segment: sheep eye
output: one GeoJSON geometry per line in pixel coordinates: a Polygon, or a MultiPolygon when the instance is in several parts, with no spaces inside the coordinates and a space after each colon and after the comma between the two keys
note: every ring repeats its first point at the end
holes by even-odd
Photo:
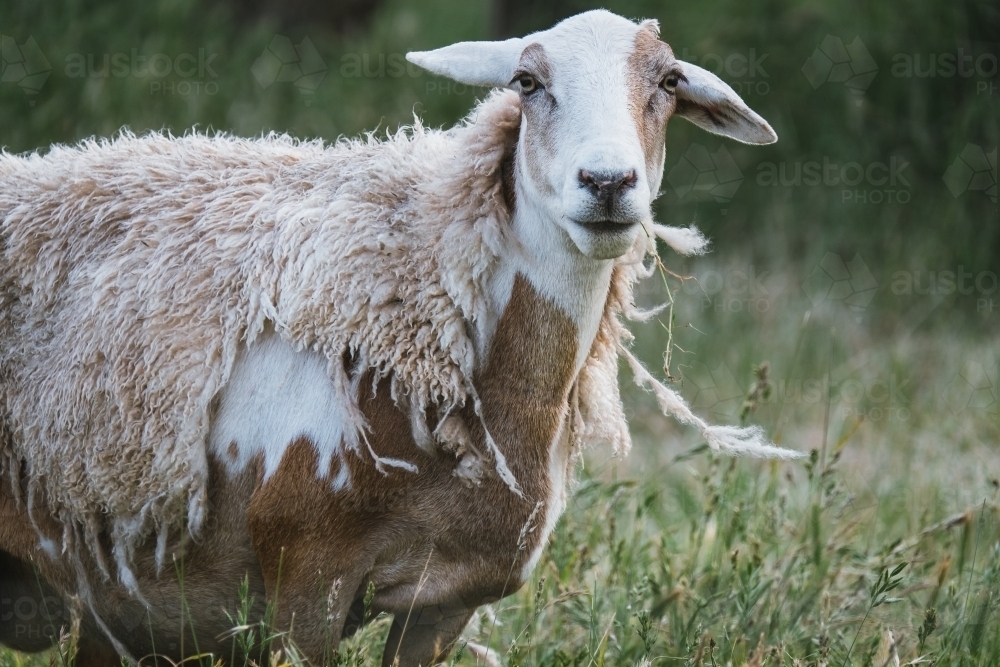
{"type": "Polygon", "coordinates": [[[539,86],[537,82],[533,77],[526,75],[519,77],[518,81],[521,87],[521,91],[525,94],[529,94],[537,90],[539,86]]]}
{"type": "Polygon", "coordinates": [[[676,74],[670,74],[665,77],[661,83],[661,87],[669,93],[673,93],[676,89],[679,84],[679,76],[676,74]]]}

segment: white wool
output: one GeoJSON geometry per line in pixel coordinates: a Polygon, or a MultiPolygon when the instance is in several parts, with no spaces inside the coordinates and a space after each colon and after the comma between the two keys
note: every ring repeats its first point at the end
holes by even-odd
{"type": "Polygon", "coordinates": [[[656,380],[635,356],[623,346],[619,347],[628,362],[638,385],[653,392],[662,410],[683,423],[696,427],[701,433],[712,450],[736,456],[750,456],[762,458],[795,459],[805,456],[800,452],[777,447],[768,442],[762,428],[756,427],[711,426],[692,412],[679,394],[656,380]]]}
{"type": "Polygon", "coordinates": [[[661,239],[680,255],[699,255],[707,252],[709,242],[696,227],[683,228],[673,227],[652,223],[651,228],[652,234],[661,239]]]}
{"type": "MultiPolygon", "coordinates": [[[[472,381],[477,363],[474,340],[488,324],[485,281],[507,239],[508,214],[501,191],[502,160],[517,140],[521,111],[516,93],[494,92],[461,125],[446,131],[427,131],[418,123],[383,139],[341,141],[330,146],[274,134],[251,141],[230,136],[131,134],[25,156],[0,155],[0,443],[8,456],[24,463],[31,499],[44,496],[47,509],[85,543],[108,575],[98,535],[109,530],[118,577],[134,592],[136,583],[129,567],[136,544],[156,533],[158,561],[163,561],[169,528],[183,524],[196,533],[205,520],[208,476],[206,441],[213,399],[230,378],[239,346],[252,343],[268,323],[292,346],[324,354],[345,413],[353,420],[343,445],[386,466],[416,470],[408,461],[379,458],[368,446],[365,421],[357,402],[359,380],[366,369],[389,381],[393,399],[410,414],[418,447],[441,447],[456,454],[457,475],[473,482],[483,473],[466,431],[445,420],[433,434],[422,418],[431,407],[448,416],[470,401],[477,415],[483,412],[472,381]]],[[[626,355],[641,385],[652,387],[665,411],[700,429],[714,449],[734,453],[771,456],[788,454],[765,444],[758,431],[706,426],[672,391],[653,380],[622,344],[631,337],[619,317],[635,313],[631,285],[651,272],[641,261],[656,246],[647,238],[617,263],[597,338],[574,388],[573,435],[577,447],[600,442],[626,453],[631,443],[618,389],[618,350],[626,355]]],[[[652,232],[683,254],[705,247],[700,232],[652,225],[652,232]]],[[[515,493],[520,490],[488,432],[485,444],[494,469],[515,493]]]]}

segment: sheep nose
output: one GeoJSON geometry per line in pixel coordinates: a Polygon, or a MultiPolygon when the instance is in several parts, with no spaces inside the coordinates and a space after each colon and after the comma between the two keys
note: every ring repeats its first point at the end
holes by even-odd
{"type": "Polygon", "coordinates": [[[591,172],[585,169],[581,169],[578,174],[578,179],[581,185],[593,193],[599,202],[606,203],[620,192],[634,187],[637,181],[636,171],[632,169],[620,172],[591,172]]]}

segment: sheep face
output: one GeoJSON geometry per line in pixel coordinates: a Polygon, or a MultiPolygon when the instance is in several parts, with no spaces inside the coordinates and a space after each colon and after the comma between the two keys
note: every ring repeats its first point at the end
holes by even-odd
{"type": "Polygon", "coordinates": [[[634,245],[643,221],[651,219],[651,203],[660,188],[665,154],[664,134],[668,120],[677,114],[709,131],[747,143],[766,144],[778,139],[768,123],[746,106],[729,86],[705,69],[675,59],[671,48],[660,39],[656,21],[637,23],[598,9],[565,20],[549,30],[499,42],[464,42],[433,51],[407,54],[409,60],[431,71],[470,85],[509,87],[521,96],[522,120],[516,160],[516,208],[561,228],[581,254],[601,260],[621,256],[634,245]]]}

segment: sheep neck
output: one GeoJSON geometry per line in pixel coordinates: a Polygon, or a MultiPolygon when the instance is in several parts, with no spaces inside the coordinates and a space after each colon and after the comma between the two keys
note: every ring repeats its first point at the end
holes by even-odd
{"type": "MultiPolygon", "coordinates": [[[[508,305],[518,275],[522,276],[542,298],[548,300],[572,321],[576,330],[576,353],[573,366],[574,377],[581,369],[589,353],[603,316],[614,264],[612,260],[595,260],[581,254],[567,234],[542,206],[533,204],[532,193],[522,192],[522,180],[517,181],[517,203],[510,222],[511,242],[487,282],[491,306],[489,316],[478,342],[482,359],[486,358],[497,324],[508,305]]],[[[539,320],[533,324],[539,334],[552,325],[550,321],[539,320]]]]}

